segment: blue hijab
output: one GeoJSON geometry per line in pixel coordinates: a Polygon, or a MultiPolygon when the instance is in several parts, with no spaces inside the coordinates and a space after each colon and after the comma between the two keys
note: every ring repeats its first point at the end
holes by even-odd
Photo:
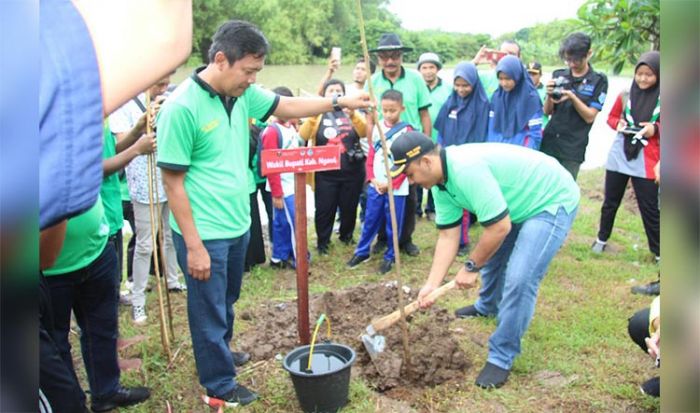
{"type": "Polygon", "coordinates": [[[458,64],[454,70],[454,78],[460,77],[469,83],[472,87],[472,92],[464,98],[460,97],[454,89],[451,94],[441,108],[434,122],[434,127],[439,131],[444,146],[485,141],[488,131],[488,120],[489,104],[487,96],[479,77],[476,66],[472,63],[463,61],[458,64]],[[449,116],[453,111],[458,116],[450,121],[449,116]]]}
{"type": "Polygon", "coordinates": [[[491,109],[494,113],[494,130],[507,138],[511,138],[524,129],[528,122],[538,111],[542,110],[542,104],[537,91],[529,75],[525,73],[525,68],[518,57],[510,55],[501,59],[496,68],[497,77],[501,71],[516,82],[514,89],[507,93],[500,85],[492,97],[491,104],[491,109]]]}

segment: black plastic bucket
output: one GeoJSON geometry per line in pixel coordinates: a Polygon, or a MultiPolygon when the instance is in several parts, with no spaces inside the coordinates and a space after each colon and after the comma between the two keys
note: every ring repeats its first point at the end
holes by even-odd
{"type": "Polygon", "coordinates": [[[355,351],[347,346],[335,343],[322,343],[314,345],[312,357],[313,359],[311,371],[306,370],[308,365],[310,345],[299,347],[287,354],[283,361],[283,366],[290,374],[296,394],[303,411],[307,413],[319,413],[336,412],[347,404],[351,369],[356,357],[355,351]]]}

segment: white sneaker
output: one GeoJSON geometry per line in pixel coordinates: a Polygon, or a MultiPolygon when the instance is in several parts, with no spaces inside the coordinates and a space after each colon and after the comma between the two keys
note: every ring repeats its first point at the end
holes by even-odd
{"type": "Polygon", "coordinates": [[[141,325],[145,324],[147,320],[146,309],[145,311],[145,306],[136,306],[136,305],[132,307],[132,317],[134,324],[141,325]]]}
{"type": "Polygon", "coordinates": [[[602,254],[606,247],[606,242],[601,241],[597,239],[592,243],[591,247],[591,251],[596,254],[602,254]]]}
{"type": "Polygon", "coordinates": [[[170,286],[168,286],[168,290],[171,292],[175,293],[179,293],[187,291],[187,289],[186,285],[178,282],[170,286]]]}
{"type": "Polygon", "coordinates": [[[133,284],[135,284],[131,281],[126,280],[125,285],[126,290],[131,291],[133,290],[133,284]]]}
{"type": "Polygon", "coordinates": [[[131,293],[128,291],[123,290],[121,291],[120,292],[119,303],[123,305],[131,305],[131,293]]]}

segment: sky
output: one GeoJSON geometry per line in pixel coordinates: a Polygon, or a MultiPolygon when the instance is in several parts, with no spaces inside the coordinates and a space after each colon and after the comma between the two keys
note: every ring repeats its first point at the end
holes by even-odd
{"type": "Polygon", "coordinates": [[[577,10],[584,0],[433,0],[392,0],[388,8],[401,19],[402,27],[409,30],[438,29],[449,32],[478,33],[486,33],[496,37],[504,33],[513,32],[525,27],[529,27],[537,23],[546,23],[556,19],[575,18],[577,10]]]}

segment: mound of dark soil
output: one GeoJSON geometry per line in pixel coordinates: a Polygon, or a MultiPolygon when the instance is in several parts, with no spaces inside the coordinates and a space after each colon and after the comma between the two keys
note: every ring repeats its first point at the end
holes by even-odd
{"type": "MultiPolygon", "coordinates": [[[[452,317],[445,309],[434,308],[414,314],[409,320],[409,341],[410,361],[409,366],[404,365],[402,338],[400,323],[380,332],[386,339],[386,350],[372,361],[359,338],[371,320],[390,313],[397,308],[398,298],[395,283],[367,284],[335,292],[327,292],[310,298],[310,317],[313,329],[315,320],[323,313],[330,319],[332,330],[331,341],[351,346],[357,352],[357,360],[353,368],[353,374],[359,374],[378,390],[383,391],[398,386],[433,386],[462,376],[465,369],[471,365],[448,328],[452,317]]],[[[297,346],[297,308],[295,302],[262,304],[257,310],[241,313],[240,317],[250,322],[251,327],[240,336],[241,349],[250,353],[255,360],[267,359],[279,353],[285,354],[297,346]]],[[[415,299],[416,292],[412,291],[405,296],[405,304],[415,299]]],[[[325,338],[325,324],[319,332],[319,338],[325,338]]]]}

